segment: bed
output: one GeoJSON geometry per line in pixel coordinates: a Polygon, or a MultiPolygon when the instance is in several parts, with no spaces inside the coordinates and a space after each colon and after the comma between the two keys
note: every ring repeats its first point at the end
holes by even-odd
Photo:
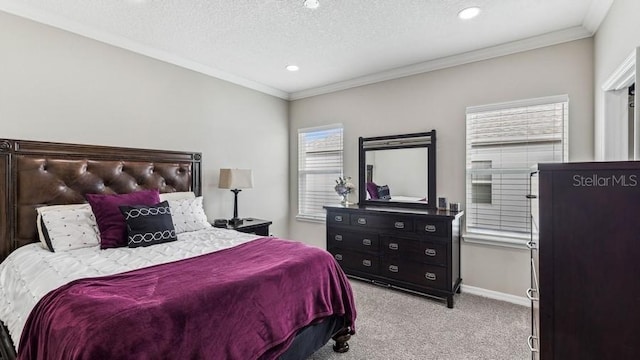
{"type": "Polygon", "coordinates": [[[3,359],[60,357],[87,358],[139,358],[200,357],[278,359],[304,359],[333,338],[335,352],[345,352],[349,349],[348,341],[355,331],[355,308],[349,284],[330,254],[294,241],[259,236],[206,226],[179,233],[174,240],[148,246],[102,249],[86,244],[71,250],[50,251],[41,243],[36,219],[43,206],[83,204],[87,194],[135,194],[158,192],[170,199],[171,194],[191,193],[201,199],[201,153],[194,153],[0,139],[0,259],[0,313],[0,354],[3,359]],[[103,344],[114,332],[127,334],[103,344]]]}

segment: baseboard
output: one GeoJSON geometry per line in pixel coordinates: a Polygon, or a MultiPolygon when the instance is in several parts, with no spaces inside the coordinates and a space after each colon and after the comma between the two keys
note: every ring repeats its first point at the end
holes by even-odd
{"type": "Polygon", "coordinates": [[[498,300],[529,307],[531,306],[531,301],[526,297],[522,296],[517,296],[510,294],[495,291],[463,284],[461,287],[462,292],[480,296],[498,300]]]}

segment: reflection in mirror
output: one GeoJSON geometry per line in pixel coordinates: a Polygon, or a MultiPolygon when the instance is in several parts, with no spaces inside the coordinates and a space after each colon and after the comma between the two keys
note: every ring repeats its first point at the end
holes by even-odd
{"type": "Polygon", "coordinates": [[[435,208],[436,204],[435,197],[436,192],[435,187],[436,172],[435,155],[435,129],[430,132],[366,138],[360,138],[359,179],[359,196],[361,205],[386,205],[400,207],[420,207],[435,208]]]}
{"type": "Polygon", "coordinates": [[[425,148],[409,148],[407,149],[398,149],[367,151],[366,156],[367,178],[366,180],[368,189],[367,195],[367,199],[378,201],[426,201],[428,184],[427,179],[428,150],[425,148]],[[389,194],[382,197],[378,195],[376,200],[376,191],[372,190],[374,185],[379,194],[378,188],[386,186],[389,192],[389,194]]]}

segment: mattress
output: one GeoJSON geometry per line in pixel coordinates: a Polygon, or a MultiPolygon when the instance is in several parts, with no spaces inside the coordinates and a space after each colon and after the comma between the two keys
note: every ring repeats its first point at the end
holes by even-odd
{"type": "Polygon", "coordinates": [[[146,247],[132,248],[125,247],[101,250],[98,246],[52,253],[35,243],[24,246],[11,253],[0,266],[0,318],[7,327],[14,344],[18,348],[20,336],[29,314],[39,300],[47,293],[67,283],[80,278],[104,276],[188,258],[232,247],[260,238],[260,236],[242,233],[236,231],[211,227],[207,229],[179,234],[177,241],[146,247]]]}

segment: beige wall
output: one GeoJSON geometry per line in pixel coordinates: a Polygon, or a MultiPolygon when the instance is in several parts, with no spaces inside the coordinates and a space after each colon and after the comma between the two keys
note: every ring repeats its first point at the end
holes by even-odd
{"type": "MultiPolygon", "coordinates": [[[[601,89],[603,84],[632,52],[638,47],[640,47],[640,24],[639,20],[640,12],[640,1],[636,0],[615,0],[594,38],[594,49],[595,85],[594,89],[595,95],[595,112],[596,122],[607,126],[604,117],[604,93],[601,89]]],[[[640,63],[640,59],[636,59],[636,70],[640,63]]]]}
{"type": "Polygon", "coordinates": [[[219,167],[250,168],[254,170],[254,189],[243,191],[239,196],[240,215],[274,220],[272,232],[286,237],[288,218],[288,161],[288,106],[286,101],[57,29],[0,12],[0,137],[10,138],[149,148],[203,152],[203,184],[206,210],[210,219],[232,216],[233,195],[230,191],[217,189],[219,167]]]}
{"type": "MultiPolygon", "coordinates": [[[[325,247],[325,225],[295,220],[297,205],[296,157],[297,151],[296,132],[298,128],[334,123],[344,123],[345,175],[357,177],[357,140],[359,136],[371,136],[437,130],[437,187],[439,196],[446,196],[451,201],[465,203],[465,108],[470,106],[568,93],[570,100],[570,161],[591,160],[593,156],[593,39],[576,41],[460,66],[294,101],[290,104],[290,184],[290,236],[320,247],[325,247]]],[[[501,292],[522,296],[529,283],[529,253],[524,250],[464,243],[462,249],[462,275],[464,284],[501,292]]]]}

